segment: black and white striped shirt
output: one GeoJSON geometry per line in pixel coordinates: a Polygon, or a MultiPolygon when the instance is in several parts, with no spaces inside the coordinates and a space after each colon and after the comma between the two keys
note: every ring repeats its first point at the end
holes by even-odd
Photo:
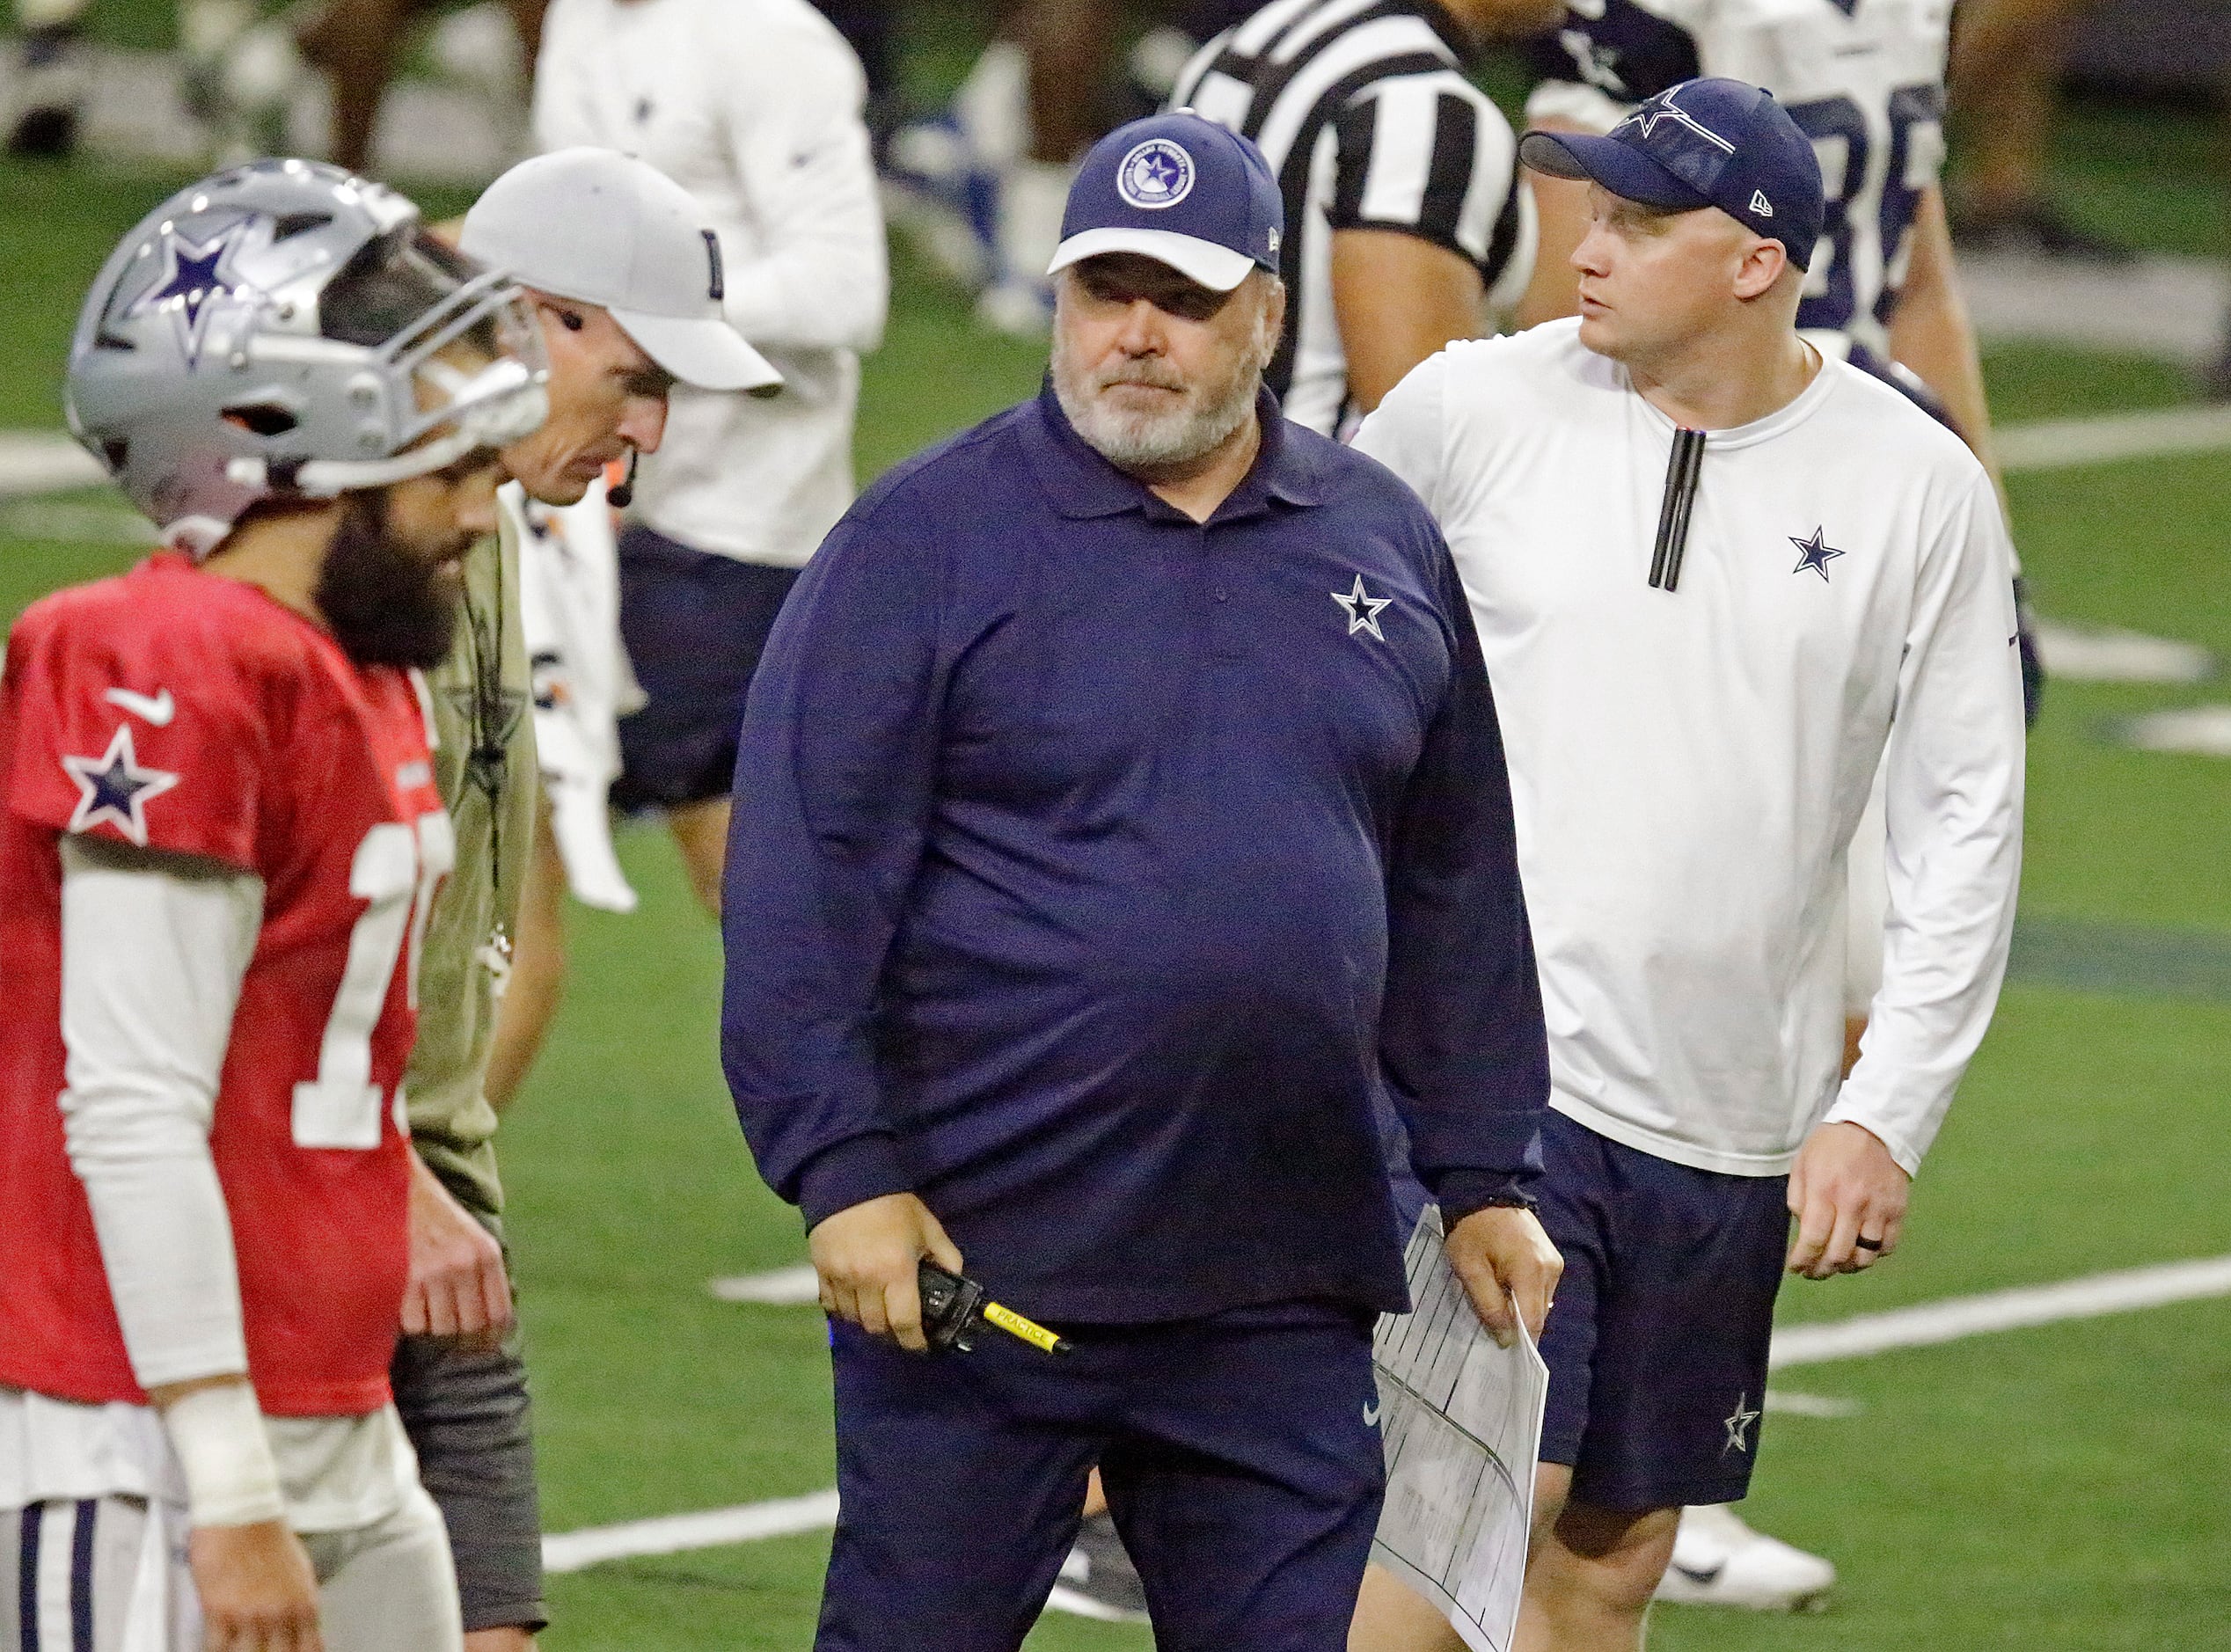
{"type": "Polygon", "coordinates": [[[1467,41],[1437,0],[1275,0],[1211,42],[1188,64],[1169,100],[1253,138],[1280,179],[1288,225],[1281,257],[1289,300],[1284,334],[1267,376],[1290,418],[1321,432],[1346,435],[1355,422],[1331,283],[1331,238],[1337,230],[1372,228],[1411,234],[1455,252],[1480,267],[1496,307],[1513,303],[1531,274],[1535,238],[1531,195],[1518,185],[1515,135],[1501,113],[1461,72],[1467,41]]]}

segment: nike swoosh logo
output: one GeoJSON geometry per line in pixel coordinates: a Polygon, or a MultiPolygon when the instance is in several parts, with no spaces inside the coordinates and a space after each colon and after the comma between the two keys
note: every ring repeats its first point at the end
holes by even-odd
{"type": "Polygon", "coordinates": [[[1368,1427],[1378,1427],[1384,1409],[1381,1403],[1374,1401],[1365,1404],[1363,1409],[1363,1419],[1368,1427]]]}
{"type": "Polygon", "coordinates": [[[1708,1586],[1716,1581],[1724,1570],[1725,1561],[1706,1568],[1692,1568],[1674,1562],[1671,1568],[1696,1585],[1701,1587],[1708,1586]]]}
{"type": "Polygon", "coordinates": [[[107,701],[158,727],[169,725],[176,713],[172,693],[165,688],[151,698],[123,688],[113,688],[106,691],[104,697],[107,701]]]}

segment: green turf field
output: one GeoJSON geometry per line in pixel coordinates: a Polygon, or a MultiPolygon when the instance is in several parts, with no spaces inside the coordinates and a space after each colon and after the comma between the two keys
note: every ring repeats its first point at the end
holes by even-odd
{"type": "MultiPolygon", "coordinates": [[[[713,1032],[720,952],[659,832],[625,833],[622,854],[645,899],[630,917],[574,912],[570,995],[503,1144],[514,1244],[540,1412],[547,1526],[555,1531],[816,1492],[832,1480],[823,1338],[812,1311],[721,1305],[706,1291],[710,1276],[784,1267],[804,1255],[797,1219],[757,1184],[720,1081],[713,1032]]],[[[1652,1644],[1673,1650],[2231,1648],[2231,1304],[2211,1301],[1792,1371],[1778,1385],[1859,1403],[1852,1418],[1771,1417],[1752,1519],[1840,1562],[1845,1578],[1825,1614],[1789,1620],[1686,1609],[1661,1612],[1652,1644]]],[[[2231,1065],[2231,762],[2127,750],[2103,732],[2130,713],[2227,698],[2221,682],[2188,689],[2056,684],[2033,743],[2024,932],[2014,984],[1918,1190],[1905,1252],[1865,1279],[1791,1287],[1784,1317],[1811,1321],[2110,1268],[2231,1253],[2231,1204],[2222,1190],[2231,1065]]],[[[2015,478],[2017,537],[2045,614],[2201,642],[2231,661],[2231,464],[2220,457],[2131,462],[2015,478]]],[[[598,1568],[552,1580],[551,1648],[608,1652],[807,1645],[826,1538],[816,1534],[598,1568]]],[[[114,237],[173,180],[94,165],[55,172],[0,165],[0,428],[57,428],[56,384],[77,294],[114,237]]],[[[1035,388],[1039,353],[971,331],[961,302],[902,257],[889,344],[868,366],[859,451],[863,476],[1035,388]]],[[[2133,238],[2181,251],[2222,251],[2204,128],[2154,130],[2144,163],[2079,164],[2087,215],[2133,238]]],[[[2140,361],[2029,347],[1993,352],[1988,367],[2003,422],[2176,403],[2188,393],[2171,369],[2140,361]]],[[[124,566],[112,501],[91,493],[0,505],[0,618],[47,588],[124,566]]],[[[1032,1641],[1038,1648],[1145,1648],[1146,1632],[1051,1619],[1032,1641]]],[[[2097,116],[2083,151],[2103,157],[2131,121],[2097,116]]]]}

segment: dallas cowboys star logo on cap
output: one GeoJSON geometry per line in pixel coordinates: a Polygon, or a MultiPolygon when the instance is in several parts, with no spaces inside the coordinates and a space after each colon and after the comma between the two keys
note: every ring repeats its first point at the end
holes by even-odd
{"type": "Polygon", "coordinates": [[[1361,576],[1357,573],[1350,592],[1330,592],[1332,599],[1345,610],[1348,618],[1347,634],[1350,636],[1365,631],[1383,642],[1386,639],[1379,620],[1379,612],[1389,605],[1393,599],[1369,596],[1361,576]]]}
{"type": "Polygon", "coordinates": [[[179,784],[178,774],[138,766],[129,724],[119,726],[104,755],[99,759],[64,754],[59,761],[81,790],[81,796],[67,826],[70,832],[84,831],[106,821],[116,826],[135,846],[146,847],[148,838],[144,805],[179,784]]]}
{"type": "Polygon", "coordinates": [[[1825,564],[1831,559],[1844,556],[1846,552],[1825,545],[1825,527],[1818,527],[1810,539],[1788,536],[1789,542],[1797,547],[1801,552],[1800,560],[1793,569],[1793,573],[1802,573],[1809,569],[1819,574],[1825,583],[1831,578],[1825,564]]]}
{"type": "Polygon", "coordinates": [[[166,262],[164,279],[134,302],[127,313],[135,317],[169,305],[179,320],[185,354],[190,364],[199,356],[209,302],[238,289],[227,265],[249,220],[243,219],[228,226],[207,243],[197,243],[177,232],[165,237],[162,244],[166,262]]]}
{"type": "Polygon", "coordinates": [[[1614,132],[1628,126],[1636,127],[1645,140],[1654,137],[1658,123],[1668,120],[1689,130],[1728,155],[1735,154],[1734,145],[1721,135],[1701,122],[1673,101],[1677,87],[1666,90],[1635,108],[1613,128],[1614,132]]]}

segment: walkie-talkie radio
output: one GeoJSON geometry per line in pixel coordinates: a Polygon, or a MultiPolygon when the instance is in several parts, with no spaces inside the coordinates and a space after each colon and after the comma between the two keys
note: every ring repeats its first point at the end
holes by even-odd
{"type": "Polygon", "coordinates": [[[1072,1343],[991,1299],[982,1283],[946,1270],[925,1259],[919,1263],[918,1277],[925,1335],[933,1351],[972,1351],[977,1330],[986,1322],[1050,1355],[1072,1352],[1072,1343]]]}

